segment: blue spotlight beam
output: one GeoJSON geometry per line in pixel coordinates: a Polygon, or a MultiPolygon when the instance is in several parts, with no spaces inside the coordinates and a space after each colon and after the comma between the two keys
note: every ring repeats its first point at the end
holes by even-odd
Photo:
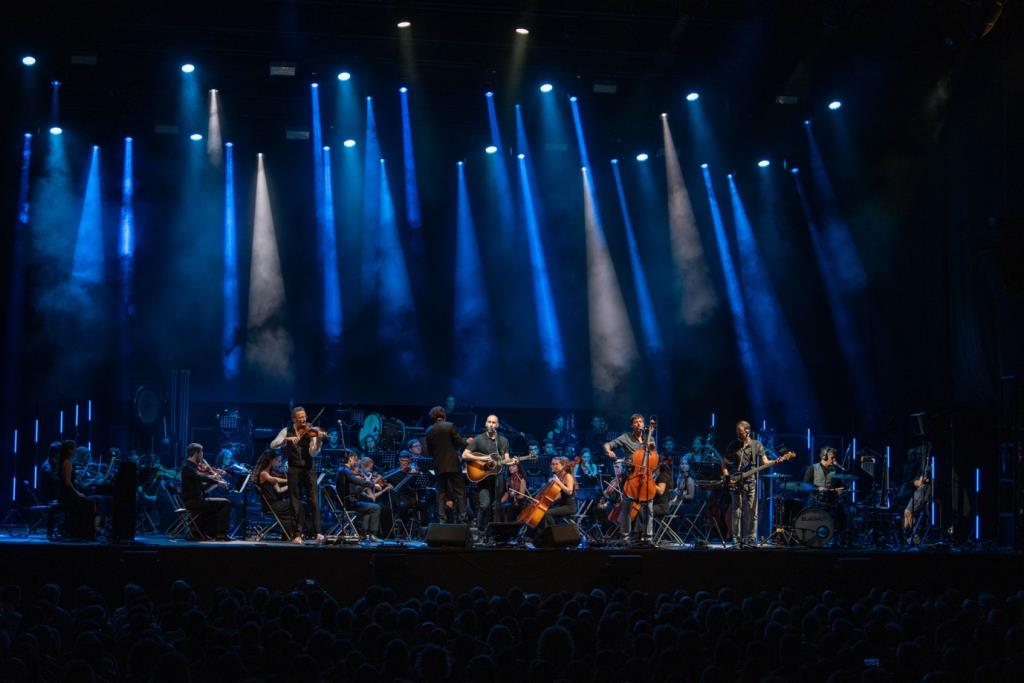
{"type": "Polygon", "coordinates": [[[134,314],[133,272],[134,268],[134,221],[133,198],[133,139],[127,136],[124,141],[124,153],[121,189],[121,202],[118,241],[118,252],[120,264],[120,272],[121,304],[119,308],[119,322],[120,330],[118,336],[120,349],[119,386],[123,398],[127,398],[128,386],[128,370],[130,366],[131,348],[131,320],[134,314]]]}
{"type": "Polygon", "coordinates": [[[873,404],[874,391],[859,334],[841,288],[836,281],[831,257],[807,195],[800,173],[791,173],[808,227],[832,316],[833,324],[840,348],[852,376],[853,383],[861,410],[868,414],[873,404]]]}
{"type": "Polygon", "coordinates": [[[326,147],[322,150],[323,188],[323,219],[319,243],[323,276],[323,296],[324,318],[323,322],[326,342],[327,364],[329,368],[336,368],[340,362],[340,347],[343,321],[340,279],[338,266],[337,241],[333,196],[330,149],[326,147]]]}
{"type": "Polygon", "coordinates": [[[641,326],[644,336],[645,348],[650,356],[658,356],[663,350],[663,344],[655,316],[653,305],[645,277],[645,272],[641,261],[630,214],[622,182],[618,163],[612,163],[612,168],[618,195],[627,241],[634,285],[638,301],[641,326]]]}
{"type": "Polygon", "coordinates": [[[30,207],[30,188],[32,145],[33,134],[25,133],[23,139],[16,223],[15,223],[10,255],[8,297],[6,308],[6,333],[4,338],[3,369],[4,382],[2,399],[5,405],[13,405],[20,377],[20,358],[22,347],[22,325],[24,305],[24,275],[26,244],[31,214],[30,207]]]}
{"type": "Polygon", "coordinates": [[[739,354],[755,415],[765,415],[764,389],[751,337],[746,310],[735,266],[733,260],[718,202],[716,198],[709,169],[705,165],[703,172],[722,270],[724,276],[734,330],[736,335],[739,354]]]}
{"type": "MultiPolygon", "coordinates": [[[[585,138],[577,100],[574,96],[570,101],[570,103],[582,166],[589,169],[590,167],[585,138]]],[[[589,172],[587,176],[589,179],[589,172]]]]}
{"type": "Polygon", "coordinates": [[[91,154],[86,189],[74,252],[74,259],[72,271],[72,286],[76,288],[86,285],[98,284],[103,280],[104,264],[104,257],[102,227],[103,214],[101,201],[100,158],[99,146],[93,146],[91,154]]]}
{"type": "Polygon", "coordinates": [[[243,332],[240,327],[240,309],[238,271],[238,243],[237,234],[233,144],[229,141],[225,146],[225,172],[223,234],[223,266],[224,270],[222,286],[223,321],[221,342],[222,372],[224,379],[230,381],[238,377],[241,370],[243,332]]]}
{"type": "Polygon", "coordinates": [[[496,149],[496,154],[492,155],[493,159],[490,163],[494,164],[496,182],[497,182],[498,207],[503,231],[506,237],[512,233],[515,227],[514,222],[513,196],[506,162],[505,151],[502,140],[493,94],[489,92],[485,97],[487,106],[491,137],[491,143],[496,149]]]}
{"type": "Polygon", "coordinates": [[[527,162],[530,158],[529,145],[520,107],[516,105],[517,125],[517,136],[519,183],[529,251],[536,313],[542,353],[545,364],[552,370],[560,371],[565,369],[565,359],[561,334],[558,323],[540,232],[540,208],[535,198],[533,175],[530,166],[527,162]]]}
{"type": "Polygon", "coordinates": [[[455,279],[454,357],[458,359],[454,390],[463,394],[476,390],[478,380],[488,363],[493,358],[495,341],[492,332],[491,315],[488,305],[481,261],[463,163],[459,162],[457,166],[457,213],[455,279]]]}
{"type": "Polygon", "coordinates": [[[362,273],[361,281],[362,299],[364,305],[372,305],[375,292],[375,282],[377,275],[375,268],[378,236],[381,217],[381,180],[382,166],[380,162],[380,147],[378,139],[372,97],[366,97],[366,119],[364,155],[363,192],[363,212],[361,236],[363,257],[361,261],[362,273]]]}
{"type": "Polygon", "coordinates": [[[422,368],[421,361],[422,353],[413,297],[404,253],[401,241],[385,162],[382,158],[378,162],[380,167],[378,192],[380,196],[380,217],[378,246],[372,266],[377,274],[376,282],[380,309],[378,319],[378,339],[393,346],[397,352],[397,359],[404,372],[418,374],[422,368]]]}
{"type": "Polygon", "coordinates": [[[730,175],[728,179],[738,248],[743,257],[740,261],[740,272],[746,308],[750,314],[757,357],[766,361],[766,391],[777,390],[778,394],[766,398],[780,400],[785,407],[788,424],[798,424],[816,418],[817,412],[806,371],[793,336],[785,320],[782,309],[774,292],[768,272],[734,178],[730,175]]]}
{"type": "Polygon", "coordinates": [[[400,91],[401,108],[402,116],[404,173],[405,187],[405,202],[406,216],[409,227],[414,230],[418,230],[421,226],[421,213],[417,187],[416,176],[415,156],[413,143],[410,110],[408,100],[408,89],[403,87],[400,91]]]}

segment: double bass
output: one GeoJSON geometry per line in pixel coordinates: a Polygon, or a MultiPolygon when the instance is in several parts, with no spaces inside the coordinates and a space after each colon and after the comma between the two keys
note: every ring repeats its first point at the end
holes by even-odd
{"type": "Polygon", "coordinates": [[[622,491],[633,503],[630,511],[631,519],[635,519],[639,512],[642,504],[654,499],[656,492],[656,484],[655,479],[658,469],[659,457],[655,447],[654,438],[656,426],[656,420],[653,416],[649,422],[647,436],[643,448],[635,450],[627,462],[630,467],[629,473],[622,485],[622,491]]]}

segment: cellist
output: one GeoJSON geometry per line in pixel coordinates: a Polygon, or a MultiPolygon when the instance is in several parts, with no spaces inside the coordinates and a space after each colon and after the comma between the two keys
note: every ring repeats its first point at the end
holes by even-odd
{"type": "MultiPolygon", "coordinates": [[[[639,414],[633,414],[630,418],[630,431],[624,432],[614,440],[603,444],[604,453],[611,458],[616,459],[615,449],[620,449],[625,463],[636,451],[641,450],[645,447],[644,438],[645,421],[643,416],[639,414]]],[[[619,517],[619,524],[623,539],[629,543],[632,531],[632,516],[630,511],[635,502],[622,492],[622,512],[619,517]]],[[[649,500],[645,502],[637,503],[640,507],[638,518],[643,524],[641,541],[649,539],[653,536],[653,501],[649,500]]]]}

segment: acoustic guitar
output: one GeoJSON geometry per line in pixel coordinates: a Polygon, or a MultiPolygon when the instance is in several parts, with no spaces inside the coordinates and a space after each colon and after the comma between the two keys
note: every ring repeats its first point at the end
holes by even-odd
{"type": "MultiPolygon", "coordinates": [[[[468,479],[473,483],[477,483],[491,476],[497,475],[502,472],[505,466],[500,455],[496,454],[473,452],[472,455],[487,457],[489,461],[466,461],[465,465],[468,479]]],[[[539,458],[539,455],[527,455],[523,456],[518,456],[519,461],[535,460],[539,458]]]]}

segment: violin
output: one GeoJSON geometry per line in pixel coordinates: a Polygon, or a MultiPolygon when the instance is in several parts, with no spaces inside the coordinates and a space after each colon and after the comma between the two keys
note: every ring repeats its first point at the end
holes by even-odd
{"type": "Polygon", "coordinates": [[[224,477],[226,476],[226,471],[210,466],[203,457],[196,467],[198,472],[211,476],[216,479],[218,484],[226,488],[230,488],[228,483],[224,477]]]}

